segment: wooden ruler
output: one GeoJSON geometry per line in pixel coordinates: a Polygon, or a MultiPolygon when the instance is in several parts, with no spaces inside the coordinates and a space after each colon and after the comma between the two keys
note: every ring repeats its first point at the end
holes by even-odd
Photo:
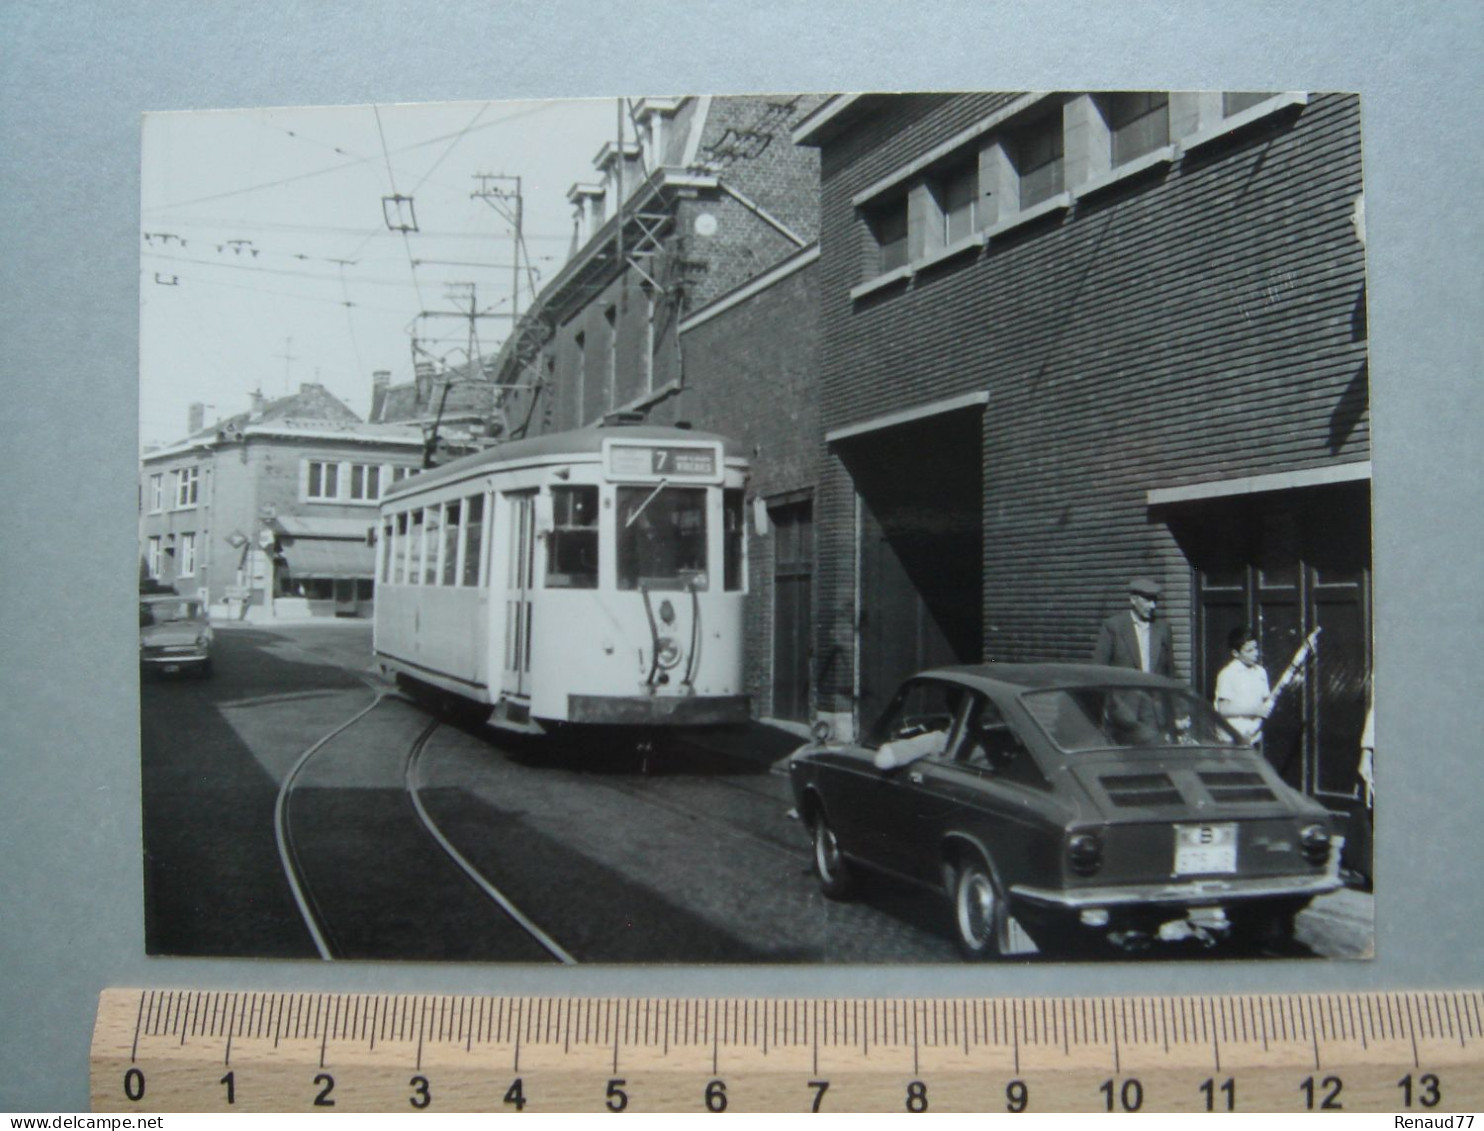
{"type": "Polygon", "coordinates": [[[101,995],[92,1049],[92,1104],[97,1112],[222,1111],[751,1112],[1383,1111],[1436,1116],[1484,1108],[1484,993],[1472,991],[1188,997],[1002,999],[635,999],[420,996],[117,989],[101,995]]]}

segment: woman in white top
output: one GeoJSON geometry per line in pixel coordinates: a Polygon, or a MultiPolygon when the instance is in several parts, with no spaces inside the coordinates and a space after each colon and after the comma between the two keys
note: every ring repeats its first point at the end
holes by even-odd
{"type": "Polygon", "coordinates": [[[1245,740],[1254,745],[1261,739],[1262,725],[1273,709],[1268,676],[1261,663],[1259,643],[1255,635],[1243,625],[1229,633],[1228,644],[1233,659],[1217,675],[1214,700],[1215,709],[1245,740]]]}

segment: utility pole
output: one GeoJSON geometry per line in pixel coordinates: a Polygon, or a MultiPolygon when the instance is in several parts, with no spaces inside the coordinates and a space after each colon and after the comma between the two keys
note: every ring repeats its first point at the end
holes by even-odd
{"type": "Polygon", "coordinates": [[[619,306],[621,313],[625,306],[624,300],[625,294],[623,268],[625,262],[624,243],[624,218],[623,213],[625,198],[624,173],[625,158],[624,145],[624,126],[625,108],[624,99],[621,95],[616,101],[616,131],[617,137],[615,203],[616,229],[616,262],[619,267],[619,306]]]}
{"type": "Polygon", "coordinates": [[[520,177],[501,174],[477,173],[474,178],[480,182],[480,188],[471,193],[471,197],[483,200],[512,225],[513,251],[511,305],[512,331],[518,321],[519,311],[519,290],[520,260],[522,248],[523,202],[520,177]],[[508,185],[513,183],[513,189],[497,187],[501,183],[508,185]]]}

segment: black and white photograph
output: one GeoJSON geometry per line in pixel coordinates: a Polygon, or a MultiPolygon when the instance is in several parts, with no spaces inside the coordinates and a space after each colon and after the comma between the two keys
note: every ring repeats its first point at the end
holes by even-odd
{"type": "Polygon", "coordinates": [[[278,107],[145,114],[140,133],[138,571],[144,943],[154,956],[555,964],[917,964],[1369,959],[1375,955],[1372,474],[1361,96],[1343,91],[1072,90],[733,94],[278,107]]]}

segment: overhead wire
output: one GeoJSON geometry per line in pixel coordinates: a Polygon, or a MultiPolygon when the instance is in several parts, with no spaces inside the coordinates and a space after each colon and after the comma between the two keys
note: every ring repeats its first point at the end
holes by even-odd
{"type": "MultiPolygon", "coordinates": [[[[227,191],[176,202],[145,206],[142,212],[151,212],[172,208],[177,208],[229,198],[335,173],[373,162],[374,156],[344,162],[321,169],[227,191]]],[[[467,133],[493,128],[553,109],[555,104],[544,103],[473,128],[469,127],[407,145],[396,151],[400,154],[440,143],[467,133]]],[[[385,140],[383,135],[383,149],[385,153],[385,140]]],[[[378,129],[381,121],[378,114],[378,129]]]]}

